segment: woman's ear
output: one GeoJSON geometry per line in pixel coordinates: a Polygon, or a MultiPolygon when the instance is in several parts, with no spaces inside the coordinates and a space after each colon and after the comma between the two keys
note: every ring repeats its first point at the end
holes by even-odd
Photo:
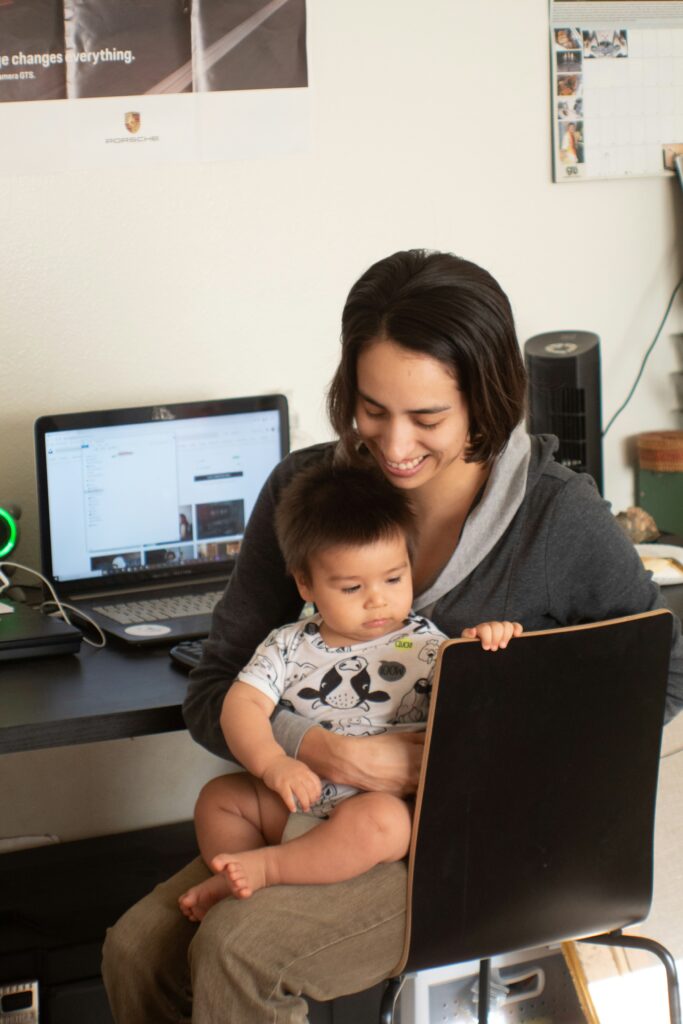
{"type": "Polygon", "coordinates": [[[314,603],[314,600],[310,586],[310,580],[305,572],[294,572],[293,575],[294,579],[300,594],[304,602],[310,602],[314,603]]]}

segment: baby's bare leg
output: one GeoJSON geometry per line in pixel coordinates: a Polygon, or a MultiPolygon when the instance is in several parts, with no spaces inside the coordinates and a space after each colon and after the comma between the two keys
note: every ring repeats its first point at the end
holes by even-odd
{"type": "Polygon", "coordinates": [[[287,843],[250,850],[237,856],[222,854],[214,858],[211,868],[224,871],[233,895],[245,899],[260,887],[281,884],[317,884],[343,881],[361,874],[380,863],[387,863],[401,859],[408,851],[411,829],[411,813],[406,803],[400,798],[385,793],[364,793],[347,799],[335,808],[329,819],[302,836],[287,843]]]}
{"type": "MultiPolygon", "coordinates": [[[[232,854],[263,847],[266,842],[279,842],[288,816],[288,811],[281,799],[260,781],[245,773],[236,773],[211,780],[201,791],[195,807],[195,825],[200,852],[209,868],[217,854],[228,852],[232,854]]],[[[179,898],[180,909],[191,920],[200,921],[215,903],[232,893],[226,875],[217,873],[212,877],[190,889],[179,898]]]]}

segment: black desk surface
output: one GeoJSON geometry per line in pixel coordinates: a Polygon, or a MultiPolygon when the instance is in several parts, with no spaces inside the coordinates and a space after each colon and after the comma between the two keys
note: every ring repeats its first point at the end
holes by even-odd
{"type": "Polygon", "coordinates": [[[187,674],[172,662],[166,647],[131,651],[111,645],[101,650],[82,644],[80,653],[4,662],[0,665],[0,753],[4,753],[160,733],[185,729],[181,708],[187,686],[187,674]]]}
{"type": "MultiPolygon", "coordinates": [[[[149,648],[138,651],[111,645],[99,651],[83,643],[80,654],[0,662],[0,754],[21,751],[161,733],[185,729],[181,708],[187,687],[187,673],[171,661],[167,647],[149,648]]],[[[683,589],[683,585],[661,588],[666,605],[683,618],[683,589]]]]}

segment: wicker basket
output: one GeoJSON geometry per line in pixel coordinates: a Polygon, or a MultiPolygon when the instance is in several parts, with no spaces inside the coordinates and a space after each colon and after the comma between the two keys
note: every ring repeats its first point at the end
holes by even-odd
{"type": "Polygon", "coordinates": [[[656,472],[674,473],[683,472],[683,431],[672,431],[659,431],[641,434],[638,438],[638,455],[640,469],[656,472]]]}

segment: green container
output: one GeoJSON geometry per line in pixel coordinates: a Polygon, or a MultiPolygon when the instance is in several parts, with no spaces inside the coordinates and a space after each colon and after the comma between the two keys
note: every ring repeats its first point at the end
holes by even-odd
{"type": "Polygon", "coordinates": [[[638,468],[638,505],[652,515],[661,532],[683,535],[683,472],[662,472],[638,468]]]}

